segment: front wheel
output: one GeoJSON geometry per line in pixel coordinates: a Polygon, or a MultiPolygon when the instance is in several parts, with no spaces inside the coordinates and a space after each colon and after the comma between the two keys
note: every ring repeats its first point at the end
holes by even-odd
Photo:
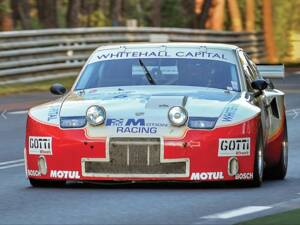
{"type": "Polygon", "coordinates": [[[29,178],[29,180],[30,184],[34,187],[61,187],[65,185],[66,183],[66,181],[57,181],[41,180],[29,178]]]}

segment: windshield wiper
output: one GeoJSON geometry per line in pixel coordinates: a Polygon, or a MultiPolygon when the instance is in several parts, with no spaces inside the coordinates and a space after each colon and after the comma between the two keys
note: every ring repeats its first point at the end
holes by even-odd
{"type": "Polygon", "coordinates": [[[152,77],[149,71],[141,59],[139,59],[139,63],[144,70],[145,71],[145,75],[147,79],[151,85],[156,85],[156,83],[152,77]]]}

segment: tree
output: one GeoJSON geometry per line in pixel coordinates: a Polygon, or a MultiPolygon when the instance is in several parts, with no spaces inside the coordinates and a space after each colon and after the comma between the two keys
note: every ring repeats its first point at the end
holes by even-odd
{"type": "Polygon", "coordinates": [[[152,5],[151,14],[151,18],[150,16],[152,24],[151,25],[155,27],[159,27],[161,24],[161,0],[152,0],[152,5]]]}
{"type": "Polygon", "coordinates": [[[30,11],[31,7],[28,0],[11,0],[12,16],[13,14],[14,26],[17,27],[18,25],[19,22],[20,24],[22,29],[31,29],[32,27],[30,15],[30,11]]]}
{"type": "Polygon", "coordinates": [[[207,29],[218,30],[223,30],[224,26],[224,20],[225,4],[225,0],[195,0],[195,8],[196,16],[198,13],[197,19],[199,22],[199,28],[202,29],[209,28],[207,29]]]}
{"type": "Polygon", "coordinates": [[[13,28],[13,23],[11,15],[10,3],[9,0],[0,0],[0,30],[5,31],[11,31],[13,28]]]}
{"type": "Polygon", "coordinates": [[[44,28],[54,28],[58,27],[57,12],[57,1],[55,0],[37,0],[38,17],[40,22],[44,28]]]}
{"type": "Polygon", "coordinates": [[[84,26],[89,26],[87,27],[91,26],[91,17],[93,10],[94,10],[93,5],[91,0],[81,0],[80,6],[81,6],[80,10],[81,18],[81,24],[84,26]]]}
{"type": "Polygon", "coordinates": [[[250,32],[254,32],[255,30],[255,0],[246,0],[246,31],[250,32]]]}
{"type": "Polygon", "coordinates": [[[193,28],[198,27],[195,24],[195,20],[196,14],[190,12],[193,12],[195,7],[195,2],[192,0],[181,0],[180,3],[182,10],[182,15],[180,15],[184,18],[186,18],[184,22],[185,27],[188,28],[193,28]]]}
{"type": "Polygon", "coordinates": [[[79,27],[80,25],[79,14],[80,16],[80,5],[81,1],[79,0],[69,0],[68,2],[67,19],[67,26],[70,27],[79,27]]]}
{"type": "Polygon", "coordinates": [[[264,36],[265,44],[267,52],[267,59],[269,63],[276,63],[278,62],[277,51],[275,45],[273,34],[273,30],[272,13],[272,4],[271,0],[263,0],[263,18],[264,36]]]}
{"type": "Polygon", "coordinates": [[[115,26],[119,26],[123,24],[122,10],[122,6],[123,0],[113,0],[112,3],[113,8],[112,9],[112,25],[115,26]]]}
{"type": "Polygon", "coordinates": [[[209,20],[209,14],[211,6],[212,0],[195,0],[195,6],[196,20],[199,21],[199,28],[204,30],[207,23],[208,18],[209,20]]]}
{"type": "Polygon", "coordinates": [[[224,29],[224,20],[225,4],[225,0],[213,0],[212,3],[210,11],[209,25],[207,27],[213,30],[217,30],[219,31],[224,29]]]}
{"type": "Polygon", "coordinates": [[[230,17],[231,21],[231,27],[232,31],[238,32],[242,31],[242,25],[240,12],[239,7],[236,0],[227,0],[229,12],[230,17]]]}
{"type": "Polygon", "coordinates": [[[193,19],[193,14],[190,13],[189,16],[184,17],[185,13],[185,9],[182,6],[182,0],[163,0],[161,3],[161,18],[163,18],[161,21],[161,26],[164,27],[186,27],[190,20],[193,19]]]}

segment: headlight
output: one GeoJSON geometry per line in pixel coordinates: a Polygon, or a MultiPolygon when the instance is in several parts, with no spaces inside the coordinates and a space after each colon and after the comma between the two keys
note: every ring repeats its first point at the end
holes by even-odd
{"type": "Polygon", "coordinates": [[[210,129],[214,128],[215,125],[218,118],[210,117],[190,117],[188,123],[188,127],[195,129],[210,129]]]}
{"type": "Polygon", "coordinates": [[[60,120],[60,124],[61,128],[80,128],[85,126],[86,124],[86,118],[83,116],[79,116],[75,117],[61,117],[60,120]]]}
{"type": "Polygon", "coordinates": [[[171,107],[168,113],[168,117],[173,126],[181,126],[185,124],[188,118],[188,114],[186,110],[182,107],[178,106],[171,107]]]}
{"type": "Polygon", "coordinates": [[[86,118],[89,124],[93,125],[94,126],[102,124],[105,120],[106,114],[104,108],[96,105],[95,105],[88,107],[86,114],[86,118]]]}

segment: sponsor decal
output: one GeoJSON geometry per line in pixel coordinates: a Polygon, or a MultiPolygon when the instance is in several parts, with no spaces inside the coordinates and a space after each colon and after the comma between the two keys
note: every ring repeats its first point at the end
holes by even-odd
{"type": "Polygon", "coordinates": [[[253,173],[251,172],[252,173],[248,172],[250,173],[240,173],[235,176],[235,179],[238,180],[252,180],[253,178],[253,173]]]}
{"type": "Polygon", "coordinates": [[[186,52],[180,51],[175,53],[177,57],[181,57],[198,58],[203,58],[218,59],[227,60],[227,59],[223,53],[209,52],[200,52],[202,51],[196,52],[186,52]]]}
{"type": "Polygon", "coordinates": [[[29,136],[29,154],[38,155],[42,154],[45,155],[52,155],[52,137],[33,136],[29,136]]]}
{"type": "Polygon", "coordinates": [[[105,125],[108,126],[116,127],[116,133],[120,133],[131,134],[129,133],[136,134],[153,134],[157,133],[158,127],[167,127],[168,125],[169,124],[161,123],[146,123],[145,119],[141,118],[137,119],[133,118],[126,119],[122,119],[108,118],[105,125]]]}
{"type": "Polygon", "coordinates": [[[219,143],[218,156],[249,156],[250,154],[250,138],[225,138],[223,139],[219,139],[219,143]]]}
{"type": "Polygon", "coordinates": [[[57,119],[59,111],[59,106],[52,106],[54,107],[50,107],[48,111],[48,114],[47,121],[49,121],[57,119]]]}
{"type": "Polygon", "coordinates": [[[69,179],[80,179],[79,171],[72,171],[56,170],[51,170],[50,173],[50,177],[52,178],[69,179]]]}
{"type": "Polygon", "coordinates": [[[224,179],[224,177],[223,172],[201,172],[197,173],[192,173],[191,178],[189,179],[194,180],[200,180],[204,181],[209,180],[219,180],[224,179]]]}
{"type": "Polygon", "coordinates": [[[197,58],[222,60],[226,61],[228,60],[224,53],[225,52],[219,52],[197,51],[178,51],[174,52],[162,51],[129,51],[109,52],[101,51],[99,52],[102,53],[97,55],[98,60],[106,60],[113,59],[128,58],[159,57],[167,57],[188,58],[197,58]]]}
{"type": "Polygon", "coordinates": [[[27,170],[27,172],[28,176],[37,177],[37,176],[41,176],[41,174],[39,170],[27,170]]]}
{"type": "Polygon", "coordinates": [[[229,106],[231,107],[227,107],[224,111],[222,118],[223,123],[224,122],[228,122],[232,121],[234,117],[238,107],[236,106],[229,106]]]}

